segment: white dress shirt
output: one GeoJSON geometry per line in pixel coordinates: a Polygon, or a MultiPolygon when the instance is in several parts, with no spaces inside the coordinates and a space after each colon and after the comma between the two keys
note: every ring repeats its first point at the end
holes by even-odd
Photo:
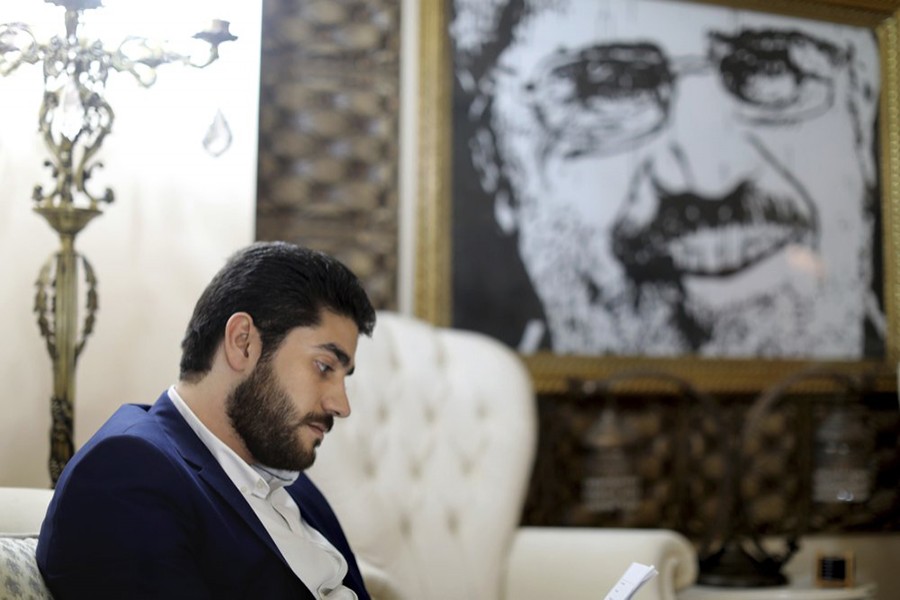
{"type": "Polygon", "coordinates": [[[210,451],[233,483],[240,491],[273,540],[294,573],[311,591],[316,598],[331,600],[357,600],[356,594],[341,584],[348,568],[345,558],[328,540],[304,520],[297,504],[284,487],[294,482],[299,476],[299,472],[274,470],[260,465],[249,465],[219,439],[199,420],[172,386],[168,391],[168,396],[184,419],[210,451]]]}

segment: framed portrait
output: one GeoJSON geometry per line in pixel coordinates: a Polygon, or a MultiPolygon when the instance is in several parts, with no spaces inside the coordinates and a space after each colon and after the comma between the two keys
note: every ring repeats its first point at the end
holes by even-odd
{"type": "Polygon", "coordinates": [[[571,379],[601,379],[628,368],[676,373],[704,391],[755,392],[812,363],[868,378],[877,389],[896,390],[900,288],[897,277],[900,144],[897,19],[900,0],[775,0],[771,1],[623,0],[424,0],[420,3],[418,90],[418,171],[415,314],[437,324],[482,332],[500,340],[524,356],[539,392],[564,391],[571,379]]]}

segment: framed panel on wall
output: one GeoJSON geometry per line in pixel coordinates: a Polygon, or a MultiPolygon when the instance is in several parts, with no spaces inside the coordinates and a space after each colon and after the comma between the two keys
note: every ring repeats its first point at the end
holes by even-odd
{"type": "Polygon", "coordinates": [[[570,378],[600,378],[629,367],[678,372],[707,391],[754,392],[813,362],[872,378],[881,389],[895,389],[900,288],[896,275],[900,125],[897,64],[896,0],[785,0],[765,2],[662,0],[431,0],[422,4],[420,17],[418,222],[415,313],[435,323],[484,332],[501,340],[525,356],[539,391],[562,391],[570,378]]]}

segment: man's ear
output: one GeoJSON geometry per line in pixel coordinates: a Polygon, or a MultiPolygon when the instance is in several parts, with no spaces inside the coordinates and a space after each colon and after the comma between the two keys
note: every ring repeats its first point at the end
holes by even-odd
{"type": "Polygon", "coordinates": [[[260,345],[259,337],[255,329],[252,318],[247,312],[239,312],[232,315],[226,323],[223,344],[223,348],[229,367],[236,371],[243,371],[255,364],[256,359],[259,355],[260,345]]]}

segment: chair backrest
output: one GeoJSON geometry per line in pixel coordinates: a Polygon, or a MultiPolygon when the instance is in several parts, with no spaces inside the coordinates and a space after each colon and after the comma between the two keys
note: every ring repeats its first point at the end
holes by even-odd
{"type": "Polygon", "coordinates": [[[310,476],[322,488],[340,518],[370,586],[388,596],[393,589],[398,596],[420,600],[473,598],[489,600],[499,597],[512,538],[519,523],[536,447],[536,402],[529,374],[515,353],[497,341],[480,334],[440,328],[399,314],[380,312],[373,337],[360,339],[356,373],[347,381],[353,415],[348,420],[337,422],[322,444],[310,476]]]}

